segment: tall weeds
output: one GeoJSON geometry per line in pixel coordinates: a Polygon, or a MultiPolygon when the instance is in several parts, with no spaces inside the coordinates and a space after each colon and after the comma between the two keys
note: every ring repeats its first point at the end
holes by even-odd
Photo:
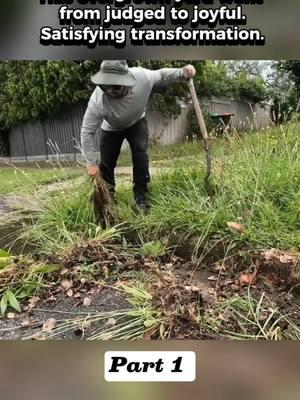
{"type": "Polygon", "coordinates": [[[206,194],[203,183],[205,168],[202,162],[203,154],[191,157],[187,160],[173,160],[173,168],[163,171],[153,179],[151,194],[152,210],[147,216],[136,216],[129,208],[127,191],[123,190],[120,213],[149,238],[176,233],[186,237],[197,236],[205,240],[213,236],[229,236],[239,241],[249,242],[258,247],[277,246],[284,248],[300,248],[300,144],[298,127],[279,128],[267,132],[251,134],[240,137],[236,135],[215,142],[213,151],[214,155],[213,182],[216,189],[216,194],[212,201],[206,194]],[[244,233],[230,231],[226,223],[231,221],[238,222],[244,226],[244,233]]]}

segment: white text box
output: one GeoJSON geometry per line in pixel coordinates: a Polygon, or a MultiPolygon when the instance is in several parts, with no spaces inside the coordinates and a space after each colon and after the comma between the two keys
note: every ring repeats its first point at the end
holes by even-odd
{"type": "Polygon", "coordinates": [[[148,351],[110,351],[105,353],[105,361],[104,365],[105,373],[105,380],[109,382],[185,382],[191,382],[195,380],[196,374],[196,357],[194,352],[188,351],[165,351],[167,352],[155,351],[152,352],[148,351]]]}

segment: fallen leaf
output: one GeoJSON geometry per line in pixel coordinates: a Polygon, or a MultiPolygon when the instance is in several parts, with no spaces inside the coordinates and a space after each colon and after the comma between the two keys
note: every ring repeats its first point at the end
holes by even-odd
{"type": "Polygon", "coordinates": [[[98,287],[94,287],[90,289],[89,293],[92,295],[98,294],[100,292],[100,288],[98,287]]]}
{"type": "Polygon", "coordinates": [[[108,270],[107,266],[103,265],[102,269],[103,267],[104,278],[107,279],[108,279],[109,275],[109,268],[108,270]]]}
{"type": "Polygon", "coordinates": [[[15,318],[15,314],[13,313],[8,313],[7,316],[8,319],[14,319],[15,318]]]}
{"type": "Polygon", "coordinates": [[[290,254],[282,253],[284,254],[281,254],[279,258],[280,262],[284,264],[288,264],[294,261],[292,256],[288,255],[290,254]]]}
{"type": "Polygon", "coordinates": [[[50,332],[56,327],[57,323],[56,319],[55,318],[51,318],[47,320],[46,320],[44,324],[43,323],[42,332],[50,332]]]}
{"type": "Polygon", "coordinates": [[[241,224],[237,222],[227,222],[227,226],[231,229],[240,233],[244,233],[245,232],[245,228],[244,225],[241,224]]]}
{"type": "Polygon", "coordinates": [[[126,281],[119,280],[115,283],[115,287],[121,287],[128,284],[128,282],[126,281]]]}
{"type": "Polygon", "coordinates": [[[185,289],[189,292],[200,292],[200,288],[196,286],[192,285],[190,286],[185,286],[185,289]]]}
{"type": "Polygon", "coordinates": [[[254,281],[256,276],[256,273],[242,273],[239,278],[239,282],[240,284],[249,285],[253,284],[254,281]]]}
{"type": "Polygon", "coordinates": [[[28,303],[30,308],[34,308],[37,304],[40,299],[41,298],[37,296],[33,296],[33,297],[29,299],[28,303]]]}
{"type": "Polygon", "coordinates": [[[30,338],[33,340],[44,341],[46,340],[46,336],[44,335],[40,335],[42,334],[38,333],[34,335],[30,338]]]}
{"type": "Polygon", "coordinates": [[[267,250],[263,253],[263,255],[266,261],[270,261],[274,260],[274,258],[278,259],[278,250],[274,248],[267,250]]]}
{"type": "Polygon", "coordinates": [[[154,263],[149,261],[145,261],[144,263],[144,267],[148,267],[151,268],[155,266],[155,264],[154,263]]]}
{"type": "Polygon", "coordinates": [[[89,321],[84,321],[82,324],[82,329],[85,330],[85,331],[90,329],[92,325],[93,324],[89,321]]]}
{"type": "Polygon", "coordinates": [[[153,287],[157,287],[155,288],[160,289],[164,286],[162,281],[158,281],[158,282],[153,284],[153,287]]]}
{"type": "Polygon", "coordinates": [[[30,320],[24,320],[21,324],[22,327],[27,327],[31,325],[31,324],[30,320]]]}
{"type": "Polygon", "coordinates": [[[210,281],[216,281],[219,279],[215,276],[211,276],[207,278],[209,282],[210,281]]]}
{"type": "Polygon", "coordinates": [[[53,295],[49,296],[46,300],[48,302],[54,302],[58,299],[54,296],[53,295]]]}
{"type": "Polygon", "coordinates": [[[64,268],[60,273],[62,276],[67,274],[68,273],[68,269],[66,268],[64,268]]]}
{"type": "Polygon", "coordinates": [[[86,307],[90,306],[92,301],[91,302],[91,298],[87,297],[85,298],[84,298],[83,302],[83,306],[86,307]]]}
{"type": "Polygon", "coordinates": [[[263,256],[265,261],[270,264],[287,264],[285,265],[292,264],[296,264],[298,263],[299,255],[293,253],[289,253],[278,250],[278,249],[273,248],[263,252],[262,255],[263,256]]]}
{"type": "Polygon", "coordinates": [[[165,282],[170,283],[174,282],[174,277],[169,275],[164,275],[162,278],[165,282]]]}
{"type": "Polygon", "coordinates": [[[214,270],[218,272],[221,271],[226,271],[225,265],[223,264],[216,264],[216,267],[215,265],[214,270]]]}
{"type": "Polygon", "coordinates": [[[116,320],[113,318],[111,318],[107,321],[106,325],[109,326],[115,326],[116,324],[116,320]]]}
{"type": "Polygon", "coordinates": [[[63,281],[62,279],[61,286],[67,291],[73,287],[73,282],[69,280],[65,279],[63,281]]]}
{"type": "Polygon", "coordinates": [[[69,297],[73,297],[73,293],[74,294],[72,289],[69,289],[67,292],[67,296],[69,297]]]}
{"type": "Polygon", "coordinates": [[[74,299],[75,297],[76,299],[81,297],[81,293],[77,293],[74,295],[74,299]]]}

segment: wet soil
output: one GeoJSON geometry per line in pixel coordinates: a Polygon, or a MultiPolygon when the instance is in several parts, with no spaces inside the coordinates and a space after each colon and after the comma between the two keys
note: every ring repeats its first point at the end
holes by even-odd
{"type": "MultiPolygon", "coordinates": [[[[293,323],[300,327],[299,254],[284,252],[274,249],[251,255],[246,262],[243,254],[227,260],[222,258],[209,264],[199,264],[192,262],[190,257],[180,257],[172,253],[156,258],[125,254],[114,244],[106,247],[96,241],[92,241],[71,249],[67,253],[42,260],[33,260],[59,266],[59,270],[46,277],[47,288],[23,303],[21,315],[12,311],[4,318],[0,319],[0,340],[25,339],[46,339],[48,334],[41,331],[45,323],[51,319],[57,322],[68,319],[74,319],[97,313],[127,309],[131,307],[124,294],[118,290],[121,284],[134,285],[138,282],[142,282],[147,291],[152,294],[152,307],[161,314],[166,323],[162,330],[147,334],[147,339],[223,339],[222,333],[229,326],[238,330],[234,320],[226,320],[225,313],[215,312],[219,301],[241,298],[249,293],[249,288],[254,299],[258,301],[264,292],[271,307],[275,306],[283,314],[288,314],[293,323]],[[221,317],[220,332],[209,331],[199,323],[199,318],[211,315],[218,321],[221,317]],[[233,269],[232,265],[240,265],[233,269]]],[[[75,328],[54,338],[59,339],[69,339],[82,340],[90,337],[93,332],[75,328]]],[[[92,327],[99,330],[99,324],[92,327]]],[[[280,327],[285,330],[285,324],[280,327]]]]}
{"type": "MultiPolygon", "coordinates": [[[[16,313],[14,319],[0,319],[0,340],[22,340],[26,339],[35,340],[42,340],[47,336],[42,331],[44,323],[52,319],[58,322],[71,319],[75,320],[79,318],[83,318],[89,315],[110,311],[115,311],[130,307],[125,298],[118,292],[109,288],[105,288],[101,292],[92,294],[87,294],[91,300],[91,306],[84,306],[78,302],[78,299],[71,298],[61,292],[56,296],[55,301],[50,301],[46,298],[39,301],[37,306],[20,314],[16,313]]],[[[61,340],[83,340],[87,334],[93,334],[92,330],[83,333],[83,330],[74,328],[57,336],[56,339],[61,340]]],[[[102,325],[99,323],[93,325],[93,330],[97,329],[102,325]]]]}

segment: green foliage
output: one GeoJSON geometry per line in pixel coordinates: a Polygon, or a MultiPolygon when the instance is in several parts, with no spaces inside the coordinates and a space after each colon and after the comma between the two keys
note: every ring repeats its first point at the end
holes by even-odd
{"type": "MultiPolygon", "coordinates": [[[[200,139],[202,138],[200,129],[199,125],[194,109],[189,110],[188,119],[187,135],[189,140],[194,140],[195,138],[200,139]]],[[[203,115],[204,119],[208,133],[209,134],[212,132],[215,126],[215,123],[212,117],[209,112],[205,111],[204,110],[203,115]]]]}
{"type": "Polygon", "coordinates": [[[10,256],[10,253],[4,250],[0,249],[0,259],[5,258],[10,256]]]}
{"type": "Polygon", "coordinates": [[[269,85],[269,90],[270,96],[273,102],[272,109],[272,114],[274,122],[281,123],[291,119],[297,107],[300,97],[300,61],[283,61],[274,63],[274,73],[269,85]]]}
{"type": "Polygon", "coordinates": [[[203,70],[203,74],[196,80],[195,84],[197,92],[200,98],[203,97],[231,97],[233,94],[231,84],[231,77],[230,79],[228,68],[226,64],[222,62],[206,61],[203,70]]]}
{"type": "Polygon", "coordinates": [[[1,250],[0,261],[3,264],[0,264],[0,313],[3,317],[9,308],[21,313],[21,304],[24,300],[37,293],[45,284],[44,277],[48,274],[50,274],[59,269],[58,265],[53,265],[41,263],[35,263],[32,259],[24,257],[16,258],[1,250]]]}
{"type": "Polygon", "coordinates": [[[256,76],[250,73],[246,63],[246,65],[240,65],[238,69],[234,69],[235,63],[233,62],[230,64],[220,61],[207,61],[204,67],[202,76],[197,81],[197,90],[200,97],[226,97],[249,101],[253,103],[261,103],[267,99],[267,92],[264,79],[259,75],[256,76]]]}
{"type": "Polygon", "coordinates": [[[153,241],[144,243],[140,249],[139,248],[139,253],[145,256],[155,257],[159,257],[164,255],[166,252],[166,246],[159,240],[155,241],[153,241]]]}
{"type": "MultiPolygon", "coordinates": [[[[88,100],[94,87],[90,80],[90,76],[99,70],[100,61],[1,61],[0,66],[0,129],[6,129],[20,123],[43,118],[62,112],[69,106],[88,100]]],[[[145,68],[153,69],[166,68],[179,68],[189,63],[195,66],[197,73],[195,79],[195,84],[200,97],[211,96],[236,97],[255,102],[262,102],[266,96],[262,78],[250,75],[246,69],[240,69],[238,73],[230,73],[230,66],[223,62],[201,61],[163,61],[141,60],[129,62],[130,65],[139,65],[145,68]]],[[[187,82],[181,82],[167,86],[155,87],[149,106],[152,109],[160,111],[165,116],[178,115],[180,108],[176,99],[186,99],[188,94],[187,82]]]]}
{"type": "MultiPolygon", "coordinates": [[[[160,111],[165,117],[172,116],[176,116],[180,114],[180,107],[178,103],[177,99],[186,100],[188,93],[188,88],[186,82],[178,82],[178,83],[166,86],[162,84],[154,89],[150,99],[149,105],[149,109],[160,111]]],[[[188,64],[192,64],[195,68],[197,73],[195,79],[196,80],[202,75],[205,62],[203,61],[163,61],[145,60],[141,60],[135,64],[144,68],[156,70],[156,69],[167,68],[180,68],[188,64]]]]}
{"type": "Polygon", "coordinates": [[[98,70],[100,63],[92,62],[58,61],[2,61],[0,64],[0,107],[1,111],[0,118],[0,127],[5,128],[9,128],[19,123],[45,117],[53,114],[65,109],[65,107],[74,104],[87,100],[89,98],[92,88],[89,76],[98,70]]]}
{"type": "Polygon", "coordinates": [[[287,60],[289,61],[285,61],[279,62],[276,65],[276,66],[278,70],[289,74],[290,77],[294,83],[298,94],[300,97],[300,61],[298,60],[287,60]]]}
{"type": "Polygon", "coordinates": [[[20,304],[15,295],[12,291],[8,289],[8,291],[7,289],[2,297],[1,304],[1,314],[4,315],[6,310],[6,308],[8,305],[18,312],[21,312],[21,309],[20,304]],[[4,306],[2,309],[2,300],[5,299],[4,302],[4,306]]]}
{"type": "Polygon", "coordinates": [[[247,72],[241,72],[232,79],[232,88],[234,97],[241,100],[245,100],[255,104],[261,103],[267,100],[268,95],[264,79],[261,77],[252,77],[247,74],[247,72]]]}
{"type": "MultiPolygon", "coordinates": [[[[11,127],[20,123],[47,117],[64,111],[68,106],[88,100],[94,87],[90,80],[90,76],[98,71],[100,62],[88,61],[81,62],[75,61],[2,61],[0,65],[0,125],[2,129],[11,127]]],[[[176,102],[175,96],[185,98],[187,91],[186,83],[182,82],[167,88],[163,87],[157,88],[157,93],[154,93],[150,103],[151,108],[161,111],[165,116],[179,114],[180,108],[176,102]]],[[[142,61],[140,62],[131,62],[132,65],[140,65],[146,68],[181,67],[188,62],[164,61],[142,61]]],[[[201,74],[202,62],[195,63],[197,71],[201,74]]]]}

